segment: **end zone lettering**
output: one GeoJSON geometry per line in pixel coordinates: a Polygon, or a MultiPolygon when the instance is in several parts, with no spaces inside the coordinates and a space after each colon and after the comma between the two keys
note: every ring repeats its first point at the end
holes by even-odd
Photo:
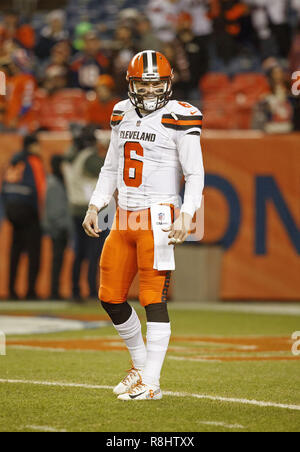
{"type": "Polygon", "coordinates": [[[292,80],[295,82],[292,85],[292,94],[295,96],[299,96],[300,94],[300,71],[299,71],[292,73],[292,80]]]}
{"type": "Polygon", "coordinates": [[[300,331],[296,331],[298,332],[294,332],[292,336],[292,341],[294,341],[293,345],[292,346],[292,354],[295,356],[300,356],[300,331]]]}
{"type": "Polygon", "coordinates": [[[120,138],[126,139],[126,140],[130,139],[131,140],[132,139],[144,141],[155,142],[156,136],[156,134],[150,133],[146,133],[138,131],[120,131],[120,138]]]}

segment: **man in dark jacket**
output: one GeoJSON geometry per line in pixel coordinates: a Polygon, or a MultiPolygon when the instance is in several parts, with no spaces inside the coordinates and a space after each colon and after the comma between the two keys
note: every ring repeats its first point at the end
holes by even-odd
{"type": "Polygon", "coordinates": [[[2,189],[2,194],[6,215],[13,228],[13,237],[11,249],[10,262],[9,290],[11,299],[17,299],[18,296],[15,289],[15,285],[18,266],[22,252],[28,253],[29,263],[28,286],[26,298],[31,300],[37,298],[35,287],[40,265],[41,235],[40,216],[44,201],[46,182],[46,178],[42,162],[40,156],[40,145],[35,135],[30,135],[25,137],[22,151],[13,157],[5,173],[2,189]]]}
{"type": "Polygon", "coordinates": [[[47,181],[47,190],[43,223],[44,231],[50,236],[52,243],[52,259],[51,282],[51,290],[50,299],[55,300],[61,300],[62,298],[59,291],[60,279],[64,255],[70,237],[72,232],[72,220],[69,208],[69,204],[65,184],[64,177],[62,172],[63,156],[59,155],[54,155],[51,160],[51,164],[52,174],[49,175],[47,181]]]}
{"type": "Polygon", "coordinates": [[[80,277],[82,266],[84,261],[88,261],[88,274],[89,298],[93,299],[97,298],[97,293],[99,260],[108,231],[104,232],[96,244],[94,240],[86,235],[82,227],[83,222],[90,195],[96,187],[98,175],[105,160],[98,155],[97,141],[95,133],[96,129],[92,124],[83,128],[76,137],[74,132],[73,148],[68,157],[69,162],[64,164],[63,169],[70,206],[73,223],[74,241],[74,252],[75,256],[73,265],[72,276],[72,297],[74,301],[79,302],[83,301],[80,284],[80,277]]]}

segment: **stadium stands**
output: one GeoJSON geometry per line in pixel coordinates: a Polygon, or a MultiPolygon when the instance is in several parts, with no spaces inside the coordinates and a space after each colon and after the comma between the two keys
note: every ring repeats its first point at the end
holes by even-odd
{"type": "Polygon", "coordinates": [[[86,95],[80,90],[70,89],[66,89],[55,94],[49,97],[42,91],[37,92],[35,102],[33,107],[34,115],[34,119],[38,125],[38,128],[46,129],[50,131],[64,131],[69,129],[69,124],[74,122],[83,123],[84,121],[86,106],[86,95]]]}
{"type": "MultiPolygon", "coordinates": [[[[240,25],[242,29],[242,38],[237,52],[229,61],[225,61],[221,58],[216,46],[216,38],[219,32],[216,28],[210,37],[209,52],[209,72],[199,82],[199,92],[190,92],[191,102],[203,109],[206,127],[216,129],[228,129],[232,128],[245,129],[251,128],[251,120],[253,112],[253,108],[265,94],[270,92],[269,81],[263,65],[263,53],[256,32],[249,27],[252,10],[250,6],[247,25],[243,31],[243,20],[240,25]]],[[[70,61],[66,64],[72,64],[80,47],[85,27],[90,27],[99,34],[103,52],[111,64],[107,70],[110,75],[116,76],[112,62],[116,54],[116,49],[125,60],[128,49],[124,48],[119,49],[116,35],[116,31],[120,23],[133,29],[134,44],[138,44],[139,37],[132,18],[134,11],[141,14],[145,13],[150,0],[82,0],[68,0],[64,9],[66,18],[65,27],[71,43],[74,44],[70,61]]],[[[61,108],[57,107],[56,95],[49,103],[39,118],[42,124],[48,124],[49,130],[67,128],[68,121],[76,119],[69,114],[77,97],[78,92],[72,97],[69,90],[77,87],[69,81],[65,95],[60,94],[63,98],[61,108]],[[56,121],[46,120],[45,115],[48,107],[48,114],[52,117],[54,112],[56,121]]],[[[48,2],[36,2],[38,9],[30,17],[30,24],[35,32],[37,42],[47,25],[49,10],[45,10],[48,2]]],[[[175,69],[175,82],[174,91],[178,96],[178,91],[187,100],[185,92],[189,87],[189,83],[182,75],[176,66],[182,64],[185,55],[177,56],[182,53],[176,47],[176,54],[172,63],[175,69]]],[[[289,22],[290,33],[296,43],[298,17],[295,10],[290,8],[286,17],[289,22]]],[[[36,55],[31,54],[34,74],[41,87],[43,83],[42,77],[44,66],[40,67],[40,62],[36,55]]],[[[178,4],[182,10],[190,10],[190,0],[181,0],[178,4]]],[[[274,44],[268,48],[275,49],[274,54],[269,55],[276,58],[280,53],[275,44],[275,35],[269,38],[274,44]]],[[[283,68],[288,68],[288,54],[285,59],[278,60],[283,68]]],[[[117,95],[122,96],[126,90],[117,83],[117,95]]],[[[82,94],[78,111],[83,112],[85,102],[82,94]]],[[[20,25],[29,22],[25,17],[20,17],[20,25]]],[[[52,62],[45,60],[45,68],[52,62]]],[[[41,105],[38,97],[34,105],[41,105]]],[[[2,19],[0,7],[0,32],[2,19]]],[[[0,51],[2,44],[0,33],[0,51]]],[[[249,1],[245,0],[244,3],[249,5],[249,1]]],[[[0,119],[0,127],[4,127],[0,119]]],[[[53,6],[58,7],[56,2],[53,6]]]]}
{"type": "Polygon", "coordinates": [[[252,116],[253,108],[263,95],[269,93],[270,89],[267,78],[264,75],[255,73],[241,74],[236,75],[231,81],[226,74],[216,73],[209,73],[200,81],[200,87],[203,97],[203,107],[205,126],[212,129],[250,129],[252,116]]]}

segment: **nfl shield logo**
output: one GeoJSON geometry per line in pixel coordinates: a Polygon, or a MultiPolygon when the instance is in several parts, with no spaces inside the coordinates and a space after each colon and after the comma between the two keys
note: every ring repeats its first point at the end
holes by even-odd
{"type": "Polygon", "coordinates": [[[163,224],[163,222],[165,218],[165,214],[161,212],[161,213],[158,214],[158,216],[159,224],[163,224]]]}
{"type": "Polygon", "coordinates": [[[138,127],[141,125],[141,121],[139,119],[136,124],[137,128],[138,127]]]}

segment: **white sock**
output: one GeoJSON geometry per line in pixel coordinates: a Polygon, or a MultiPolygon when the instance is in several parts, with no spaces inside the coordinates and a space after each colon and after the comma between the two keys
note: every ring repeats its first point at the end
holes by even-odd
{"type": "Polygon", "coordinates": [[[153,386],[159,387],[160,383],[160,377],[161,371],[165,357],[168,347],[171,331],[170,323],[147,322],[147,358],[145,368],[143,372],[143,383],[153,386]]]}
{"type": "Polygon", "coordinates": [[[120,336],[125,342],[128,349],[129,350],[134,367],[140,370],[144,368],[146,360],[146,349],[142,335],[141,330],[141,324],[135,310],[132,307],[132,313],[129,319],[125,323],[118,325],[114,325],[120,336]]]}

